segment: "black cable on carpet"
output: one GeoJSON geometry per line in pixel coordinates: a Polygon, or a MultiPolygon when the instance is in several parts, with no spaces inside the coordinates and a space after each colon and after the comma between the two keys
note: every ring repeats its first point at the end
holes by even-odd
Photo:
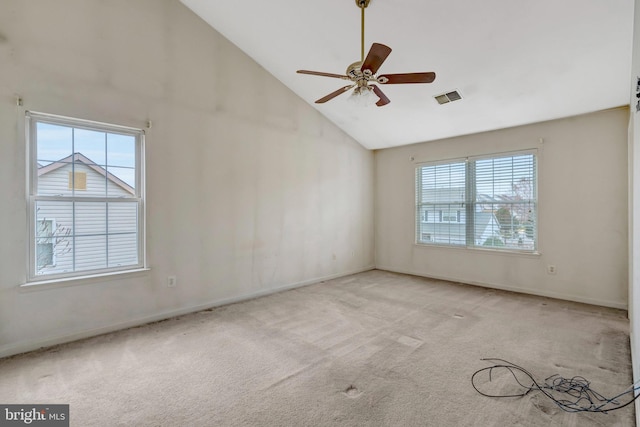
{"type": "Polygon", "coordinates": [[[607,398],[594,390],[590,386],[590,382],[583,377],[577,376],[567,379],[555,374],[547,378],[542,384],[537,382],[532,374],[525,369],[506,360],[494,358],[486,358],[481,360],[492,362],[493,365],[478,370],[472,375],[471,380],[474,389],[483,396],[498,398],[511,397],[522,397],[532,392],[541,392],[563,410],[567,412],[594,412],[605,413],[626,407],[635,401],[638,397],[634,392],[640,389],[636,383],[623,392],[611,398],[607,398]],[[518,393],[494,395],[480,391],[477,385],[477,376],[482,373],[488,373],[489,382],[491,382],[495,371],[505,370],[509,372],[522,391],[518,393]],[[627,397],[623,403],[618,399],[627,397]],[[517,378],[520,373],[522,378],[517,378]]]}

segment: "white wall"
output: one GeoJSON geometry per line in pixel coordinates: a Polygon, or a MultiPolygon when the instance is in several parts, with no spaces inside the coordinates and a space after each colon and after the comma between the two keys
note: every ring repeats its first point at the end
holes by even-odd
{"type": "Polygon", "coordinates": [[[582,116],[473,135],[376,151],[376,218],[375,235],[377,268],[572,300],[622,308],[627,308],[628,276],[627,239],[627,129],[629,114],[627,107],[582,116]],[[414,244],[415,211],[415,163],[532,148],[538,148],[539,195],[539,248],[542,255],[516,255],[477,250],[419,246],[414,244]],[[547,275],[546,268],[550,263],[557,267],[557,275],[547,275]]]}
{"type": "Polygon", "coordinates": [[[176,0],[29,0],[3,0],[0,9],[0,210],[0,356],[157,319],[198,308],[370,268],[373,264],[373,154],[344,134],[176,0]],[[149,119],[154,125],[147,132],[147,246],[150,271],[26,290],[27,216],[25,186],[25,143],[22,139],[25,109],[142,128],[149,119]],[[166,288],[167,275],[177,275],[177,288],[166,288]],[[25,100],[21,108],[13,100],[17,93],[25,100]]]}
{"type": "MultiPolygon", "coordinates": [[[[640,381],[640,248],[640,113],[636,112],[636,103],[640,100],[636,96],[637,79],[640,75],[640,0],[635,0],[634,9],[634,31],[631,78],[630,87],[630,102],[631,106],[630,113],[628,145],[629,151],[629,260],[629,307],[631,350],[634,382],[640,381]]],[[[636,415],[636,421],[640,426],[640,399],[636,399],[635,403],[636,415]]]]}

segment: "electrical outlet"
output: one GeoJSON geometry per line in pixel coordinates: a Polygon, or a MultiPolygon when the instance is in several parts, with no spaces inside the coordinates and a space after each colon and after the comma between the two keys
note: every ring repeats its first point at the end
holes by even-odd
{"type": "Polygon", "coordinates": [[[172,288],[172,287],[176,287],[177,282],[176,281],[176,276],[168,276],[167,279],[167,287],[172,288]]]}
{"type": "Polygon", "coordinates": [[[556,273],[556,266],[554,265],[548,265],[547,268],[547,273],[551,275],[555,275],[556,273]]]}

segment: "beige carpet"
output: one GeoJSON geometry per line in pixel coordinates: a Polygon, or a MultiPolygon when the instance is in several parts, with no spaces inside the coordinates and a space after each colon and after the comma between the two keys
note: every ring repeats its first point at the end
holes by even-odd
{"type": "Polygon", "coordinates": [[[613,396],[631,386],[631,375],[628,322],[624,311],[455,284],[374,270],[277,294],[27,354],[0,360],[0,403],[69,403],[72,426],[553,426],[635,426],[633,405],[607,414],[564,412],[537,392],[521,398],[497,399],[480,396],[469,382],[474,371],[489,365],[479,359],[491,356],[506,359],[531,371],[541,381],[555,373],[568,377],[580,375],[591,381],[592,388],[606,396],[613,396]]]}

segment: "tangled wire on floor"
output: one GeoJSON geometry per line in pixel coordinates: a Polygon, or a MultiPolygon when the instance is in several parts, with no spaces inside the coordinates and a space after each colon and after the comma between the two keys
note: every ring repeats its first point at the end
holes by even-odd
{"type": "Polygon", "coordinates": [[[621,393],[611,398],[607,398],[590,388],[590,382],[581,376],[577,376],[567,379],[555,374],[549,377],[541,384],[536,381],[533,375],[524,368],[502,359],[492,358],[480,359],[495,363],[494,365],[477,370],[471,377],[471,381],[475,390],[483,396],[492,397],[522,397],[534,391],[541,392],[563,410],[567,412],[595,412],[604,413],[623,408],[633,403],[638,396],[634,392],[640,389],[636,383],[621,393]],[[477,376],[484,372],[488,372],[488,379],[490,383],[495,371],[506,370],[512,375],[518,385],[524,390],[520,393],[510,394],[493,395],[480,391],[477,386],[477,376]],[[630,394],[630,399],[623,403],[617,399],[630,394]],[[531,385],[522,384],[527,382],[527,378],[531,381],[531,385]],[[520,373],[522,378],[517,378],[520,373]]]}

